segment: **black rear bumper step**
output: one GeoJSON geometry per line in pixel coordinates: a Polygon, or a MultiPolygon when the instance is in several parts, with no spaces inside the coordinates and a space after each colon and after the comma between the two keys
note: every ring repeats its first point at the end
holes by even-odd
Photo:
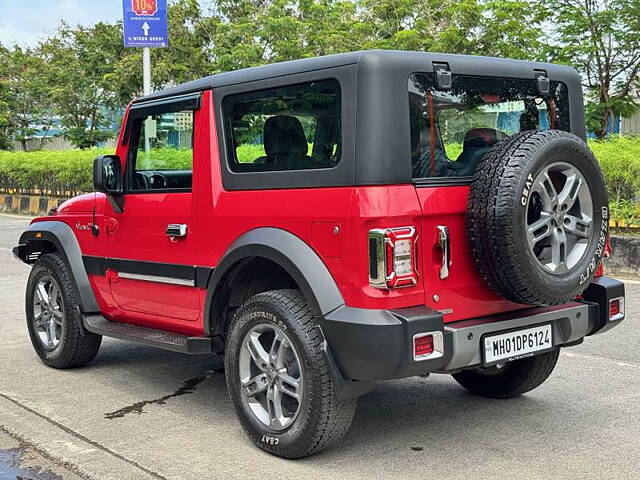
{"type": "Polygon", "coordinates": [[[84,326],[87,330],[93,333],[163,349],[188,354],[217,354],[225,350],[222,340],[218,337],[194,337],[136,325],[110,321],[101,315],[97,314],[83,315],[84,326]]]}

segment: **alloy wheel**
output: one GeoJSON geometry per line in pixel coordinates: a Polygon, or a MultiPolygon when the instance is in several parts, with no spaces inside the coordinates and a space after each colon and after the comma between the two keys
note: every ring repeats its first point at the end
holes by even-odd
{"type": "Polygon", "coordinates": [[[589,187],[582,173],[573,165],[563,162],[556,162],[544,168],[534,179],[527,205],[527,242],[534,257],[543,269],[554,274],[565,274],[580,262],[586,253],[593,230],[593,202],[589,187]]]}
{"type": "Polygon", "coordinates": [[[59,285],[53,277],[49,275],[43,275],[36,284],[33,295],[33,316],[34,330],[40,342],[45,349],[50,350],[54,350],[60,343],[62,336],[64,313],[64,307],[62,299],[62,293],[59,285]]]}
{"type": "Polygon", "coordinates": [[[298,354],[294,346],[283,330],[274,325],[265,323],[254,326],[244,337],[239,358],[239,375],[244,401],[256,419],[265,426],[275,431],[280,431],[289,427],[295,420],[300,410],[304,391],[302,369],[298,354]]]}

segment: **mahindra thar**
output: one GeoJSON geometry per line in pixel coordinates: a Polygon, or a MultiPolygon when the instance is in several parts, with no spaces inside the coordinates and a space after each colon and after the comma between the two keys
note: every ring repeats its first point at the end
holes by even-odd
{"type": "Polygon", "coordinates": [[[561,348],[581,344],[586,337],[609,330],[624,318],[624,284],[603,275],[602,259],[608,255],[608,203],[600,167],[587,147],[580,77],[574,69],[550,64],[470,56],[394,51],[364,51],[281,63],[218,74],[133,100],[125,114],[115,154],[96,157],[93,172],[95,192],[68,199],[47,216],[34,219],[13,250],[17,258],[33,266],[26,289],[26,319],[34,349],[45,364],[54,368],[75,368],[93,360],[105,336],[190,354],[223,356],[228,391],[243,429],[259,448],[287,459],[307,456],[336,443],[350,427],[358,396],[369,391],[375,381],[438,373],[449,374],[463,387],[485,397],[510,398],[535,389],[552,374],[561,348]]]}

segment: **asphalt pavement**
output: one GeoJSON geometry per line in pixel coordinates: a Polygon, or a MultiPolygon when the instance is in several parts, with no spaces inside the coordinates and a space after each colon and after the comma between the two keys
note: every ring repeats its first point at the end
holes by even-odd
{"type": "Polygon", "coordinates": [[[620,326],[605,334],[587,338],[583,345],[562,350],[558,366],[548,381],[531,393],[513,400],[491,400],[472,396],[446,375],[382,382],[360,400],[352,427],[338,447],[307,459],[287,462],[256,449],[241,430],[228,397],[223,374],[212,372],[213,360],[207,357],[191,357],[105,338],[97,358],[85,368],[63,371],[46,368],[33,352],[26,329],[24,313],[24,290],[29,268],[14,259],[9,251],[28,222],[23,218],[0,216],[0,389],[0,427],[20,441],[18,447],[5,448],[0,434],[0,473],[8,451],[25,448],[67,468],[57,467],[54,479],[75,480],[76,476],[101,480],[188,479],[305,479],[310,478],[373,479],[483,479],[639,479],[640,475],[640,283],[627,283],[627,318],[620,326]]]}

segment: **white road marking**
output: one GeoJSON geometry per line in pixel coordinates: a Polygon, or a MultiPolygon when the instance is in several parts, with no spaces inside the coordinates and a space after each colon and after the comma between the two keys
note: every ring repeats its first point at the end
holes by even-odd
{"type": "Polygon", "coordinates": [[[577,358],[581,358],[598,361],[600,362],[604,361],[613,363],[617,366],[623,367],[640,368],[640,365],[621,361],[617,360],[607,357],[570,352],[562,351],[561,354],[563,356],[577,358]]]}

